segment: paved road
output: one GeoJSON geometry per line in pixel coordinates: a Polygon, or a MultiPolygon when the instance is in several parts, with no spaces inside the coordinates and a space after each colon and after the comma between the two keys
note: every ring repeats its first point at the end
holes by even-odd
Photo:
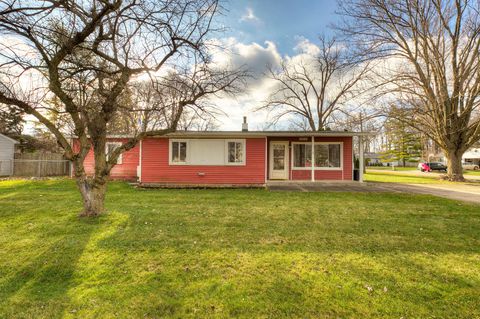
{"type": "Polygon", "coordinates": [[[442,197],[450,199],[480,204],[480,185],[472,184],[451,185],[443,184],[414,184],[392,183],[380,183],[368,182],[364,183],[352,182],[269,182],[268,187],[270,191],[288,191],[311,192],[324,192],[328,191],[335,192],[393,192],[417,194],[425,194],[442,197]]]}
{"type": "MultiPolygon", "coordinates": [[[[444,173],[432,172],[421,172],[420,170],[402,171],[382,170],[367,168],[367,172],[382,173],[396,175],[406,175],[415,176],[428,177],[429,175],[438,176],[444,175],[444,173]]],[[[470,180],[480,180],[480,175],[464,175],[465,179],[470,180]]]]}

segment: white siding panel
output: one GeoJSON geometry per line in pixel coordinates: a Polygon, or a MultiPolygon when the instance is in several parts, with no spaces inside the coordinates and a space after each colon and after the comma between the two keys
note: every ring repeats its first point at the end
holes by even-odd
{"type": "Polygon", "coordinates": [[[189,140],[189,165],[225,165],[225,141],[222,139],[206,139],[204,140],[189,140]]]}
{"type": "Polygon", "coordinates": [[[14,156],[14,142],[10,139],[0,134],[0,176],[6,176],[11,174],[14,156]]]}

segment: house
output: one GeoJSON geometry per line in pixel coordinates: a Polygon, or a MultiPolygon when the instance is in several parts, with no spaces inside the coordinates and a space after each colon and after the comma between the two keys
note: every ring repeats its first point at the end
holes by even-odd
{"type": "MultiPolygon", "coordinates": [[[[111,173],[112,179],[136,180],[145,185],[263,185],[272,180],[313,181],[332,180],[353,181],[353,136],[365,136],[368,133],[340,132],[327,131],[317,132],[280,131],[243,131],[179,131],[162,136],[145,138],[137,146],[121,155],[111,173]]],[[[128,136],[110,136],[107,143],[107,153],[128,140],[128,136]]],[[[94,174],[94,158],[92,150],[84,161],[87,174],[94,174]]]]}
{"type": "Polygon", "coordinates": [[[14,162],[14,158],[15,144],[20,143],[2,134],[0,134],[0,176],[9,176],[13,174],[14,162]]]}
{"type": "Polygon", "coordinates": [[[382,162],[382,154],[378,153],[370,152],[365,152],[364,155],[367,165],[368,166],[385,166],[388,164],[382,162]]]}
{"type": "Polygon", "coordinates": [[[466,163],[473,165],[480,166],[480,147],[476,147],[479,145],[475,145],[475,146],[470,148],[463,154],[462,159],[463,162],[466,163]]]}

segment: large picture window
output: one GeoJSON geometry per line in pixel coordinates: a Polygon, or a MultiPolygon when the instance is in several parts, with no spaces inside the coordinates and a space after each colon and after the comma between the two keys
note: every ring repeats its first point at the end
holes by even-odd
{"type": "Polygon", "coordinates": [[[312,162],[312,143],[294,143],[292,152],[293,154],[293,169],[304,169],[311,168],[313,162],[316,169],[342,169],[342,143],[314,143],[314,158],[312,162]]]}
{"type": "Polygon", "coordinates": [[[220,166],[225,165],[245,165],[246,162],[245,139],[194,139],[178,140],[172,139],[170,142],[170,165],[197,165],[201,166],[208,165],[216,165],[220,166]]]}
{"type": "Polygon", "coordinates": [[[293,166],[296,168],[300,168],[311,167],[312,163],[311,156],[311,144],[293,144],[293,166]]]}
{"type": "Polygon", "coordinates": [[[314,149],[315,163],[315,167],[330,168],[341,168],[341,149],[340,144],[316,144],[314,149]]]}

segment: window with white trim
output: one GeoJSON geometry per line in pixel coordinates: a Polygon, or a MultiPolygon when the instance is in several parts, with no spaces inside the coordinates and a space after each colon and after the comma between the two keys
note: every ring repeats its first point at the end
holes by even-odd
{"type": "Polygon", "coordinates": [[[227,157],[226,162],[229,164],[243,164],[245,161],[245,153],[244,151],[245,145],[243,140],[228,140],[226,141],[227,145],[227,151],[226,153],[227,157]]]}
{"type": "MultiPolygon", "coordinates": [[[[109,158],[109,155],[122,145],[122,143],[120,142],[107,142],[106,145],[106,159],[108,162],[109,158]]],[[[122,164],[123,154],[120,154],[117,159],[116,165],[121,164],[122,164]]]]}
{"type": "Polygon", "coordinates": [[[314,158],[312,162],[312,144],[307,142],[305,143],[293,143],[292,149],[293,163],[293,169],[310,169],[313,161],[315,169],[342,169],[342,143],[314,143],[314,158]]]}
{"type": "Polygon", "coordinates": [[[299,144],[293,144],[293,167],[296,168],[302,168],[311,167],[312,165],[311,154],[312,156],[311,148],[311,144],[301,143],[297,143],[299,144]]]}
{"type": "Polygon", "coordinates": [[[246,161],[245,139],[196,139],[180,140],[170,139],[169,164],[172,165],[188,165],[211,166],[238,165],[245,165],[246,161]]]}
{"type": "Polygon", "coordinates": [[[315,144],[314,151],[315,163],[315,167],[328,168],[341,168],[341,144],[315,144]]]}
{"type": "Polygon", "coordinates": [[[183,164],[187,163],[187,141],[171,141],[171,151],[170,158],[172,163],[179,164],[183,164]]]}

